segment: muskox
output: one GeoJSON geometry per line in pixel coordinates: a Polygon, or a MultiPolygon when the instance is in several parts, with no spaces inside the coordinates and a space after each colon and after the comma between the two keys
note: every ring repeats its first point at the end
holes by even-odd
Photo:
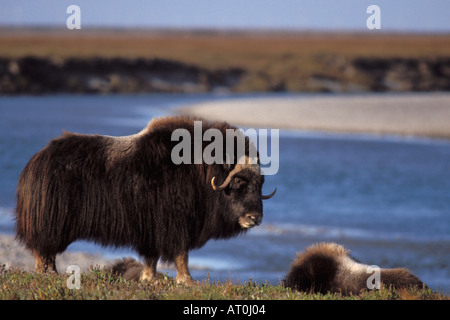
{"type": "MultiPolygon", "coordinates": [[[[273,196],[263,196],[261,192],[264,181],[258,162],[247,161],[252,145],[245,137],[245,162],[236,164],[229,162],[230,154],[223,153],[224,159],[223,163],[174,164],[171,157],[171,151],[178,142],[172,140],[172,132],[181,128],[193,134],[195,119],[187,117],[166,117],[152,120],[142,131],[134,135],[121,137],[67,133],[53,140],[44,148],[31,158],[20,175],[17,188],[16,227],[16,237],[34,254],[36,272],[56,271],[55,257],[76,240],[93,241],[103,246],[130,247],[143,257],[145,266],[140,276],[142,280],[155,278],[157,261],[174,262],[177,269],[177,282],[192,282],[188,267],[188,251],[201,247],[210,239],[225,239],[235,236],[261,223],[263,215],[262,200],[273,196]]],[[[212,128],[220,130],[224,137],[227,129],[238,130],[226,123],[202,121],[202,131],[212,128]]],[[[231,155],[232,159],[238,159],[237,155],[231,155]]],[[[201,145],[205,149],[206,142],[201,145]]]]}
{"type": "MultiPolygon", "coordinates": [[[[141,277],[142,272],[144,268],[144,266],[133,258],[123,258],[118,260],[110,266],[106,267],[106,270],[110,271],[113,275],[121,277],[126,280],[130,280],[139,281],[141,277]]],[[[158,273],[157,276],[158,279],[164,275],[158,273]]]]}
{"type": "MultiPolygon", "coordinates": [[[[370,278],[375,271],[373,267],[365,264],[360,263],[350,256],[349,251],[342,246],[335,243],[321,243],[307,248],[303,253],[299,253],[292,264],[284,280],[284,286],[292,288],[301,291],[328,293],[341,293],[345,295],[358,294],[364,290],[377,288],[371,286],[376,284],[370,278]],[[368,279],[370,287],[372,288],[368,288],[368,279]]],[[[422,281],[408,270],[403,268],[398,268],[394,269],[380,269],[380,287],[382,285],[398,289],[403,288],[415,287],[422,288],[426,287],[422,281]]]]}

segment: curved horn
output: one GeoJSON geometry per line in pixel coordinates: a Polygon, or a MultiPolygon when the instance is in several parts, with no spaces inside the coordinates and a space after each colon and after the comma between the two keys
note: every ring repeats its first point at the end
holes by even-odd
{"type": "Polygon", "coordinates": [[[229,182],[226,184],[227,181],[225,181],[222,185],[218,186],[216,186],[214,182],[215,178],[214,176],[211,180],[211,183],[213,190],[217,191],[222,190],[227,186],[229,182]]]}
{"type": "Polygon", "coordinates": [[[214,176],[211,180],[211,183],[213,190],[218,191],[225,189],[229,184],[230,183],[232,178],[235,174],[243,169],[243,167],[239,164],[237,164],[234,169],[230,172],[225,180],[220,186],[216,186],[214,182],[215,178],[214,176]]]}
{"type": "Polygon", "coordinates": [[[275,190],[269,195],[263,195],[260,197],[264,200],[266,200],[272,198],[275,194],[277,190],[277,188],[275,188],[275,190]]]}
{"type": "Polygon", "coordinates": [[[230,173],[227,177],[225,181],[220,186],[216,186],[214,182],[215,178],[214,176],[211,180],[211,183],[213,190],[218,191],[225,189],[229,184],[230,183],[232,178],[232,174],[230,173]]]}

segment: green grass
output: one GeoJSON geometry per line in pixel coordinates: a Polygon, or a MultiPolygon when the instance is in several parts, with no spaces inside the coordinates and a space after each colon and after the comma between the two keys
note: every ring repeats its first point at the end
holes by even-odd
{"type": "Polygon", "coordinates": [[[129,281],[124,280],[102,269],[94,268],[89,272],[81,274],[81,289],[69,289],[67,286],[68,274],[41,274],[25,272],[17,269],[9,270],[0,267],[1,274],[0,279],[0,300],[7,300],[345,300],[449,300],[445,295],[428,290],[394,290],[387,288],[365,292],[354,296],[343,296],[339,294],[313,294],[294,291],[281,285],[273,285],[266,283],[258,283],[251,280],[242,283],[224,282],[218,282],[206,280],[191,286],[179,285],[170,277],[166,275],[156,283],[129,281]]]}

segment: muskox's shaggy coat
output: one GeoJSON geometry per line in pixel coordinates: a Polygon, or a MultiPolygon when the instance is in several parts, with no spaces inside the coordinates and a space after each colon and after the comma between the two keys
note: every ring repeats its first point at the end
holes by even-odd
{"type": "MultiPolygon", "coordinates": [[[[156,274],[156,262],[160,259],[175,262],[181,281],[190,281],[190,276],[187,266],[189,250],[203,246],[210,239],[230,238],[260,223],[262,218],[262,201],[261,188],[265,180],[258,170],[245,165],[234,171],[235,165],[215,164],[175,165],[171,158],[171,151],[178,141],[171,141],[172,131],[181,128],[188,130],[193,138],[194,119],[183,117],[170,117],[151,121],[147,127],[138,134],[125,137],[116,137],[67,133],[53,140],[29,161],[20,176],[17,189],[16,228],[17,238],[34,253],[37,271],[55,271],[55,256],[66,249],[69,244],[79,239],[90,240],[105,246],[131,247],[146,259],[143,278],[152,279],[156,274]],[[220,190],[214,190],[210,183],[213,178],[220,183],[225,182],[220,190]],[[239,176],[239,183],[235,182],[234,176],[239,176]]],[[[212,127],[222,131],[224,138],[226,129],[237,129],[223,122],[203,122],[202,132],[212,127]]],[[[249,143],[246,138],[246,149],[248,153],[249,143]]],[[[208,144],[203,141],[203,148],[208,144]]]]}
{"type": "MultiPolygon", "coordinates": [[[[367,280],[372,274],[367,272],[369,266],[356,261],[349,255],[349,251],[342,246],[334,243],[324,243],[308,247],[303,253],[299,253],[290,268],[284,281],[285,286],[301,291],[316,292],[325,293],[329,292],[336,293],[341,293],[345,295],[354,294],[358,294],[363,290],[367,290],[367,280]]],[[[400,288],[417,287],[422,288],[425,286],[423,282],[409,271],[403,268],[395,269],[381,269],[381,284],[387,287],[400,288]]]]}
{"type": "Polygon", "coordinates": [[[115,275],[121,276],[123,278],[127,280],[132,280],[137,281],[140,279],[144,266],[133,258],[123,258],[116,261],[112,266],[105,268],[115,275]]]}

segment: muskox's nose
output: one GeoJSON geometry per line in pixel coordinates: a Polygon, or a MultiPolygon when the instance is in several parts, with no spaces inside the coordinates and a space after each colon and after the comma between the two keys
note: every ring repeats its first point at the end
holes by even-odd
{"type": "Polygon", "coordinates": [[[248,213],[246,214],[242,217],[239,220],[240,225],[244,228],[252,228],[252,227],[260,225],[262,221],[262,215],[258,213],[252,212],[253,213],[248,213]]]}
{"type": "Polygon", "coordinates": [[[262,220],[262,218],[260,214],[254,213],[250,213],[246,215],[248,218],[249,219],[256,225],[260,225],[262,220]]]}

